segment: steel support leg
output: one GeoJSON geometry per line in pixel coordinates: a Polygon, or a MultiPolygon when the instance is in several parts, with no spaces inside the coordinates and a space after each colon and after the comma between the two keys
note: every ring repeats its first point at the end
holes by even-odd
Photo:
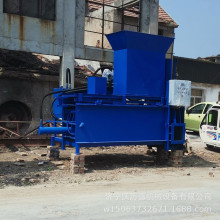
{"type": "Polygon", "coordinates": [[[51,138],[51,145],[52,147],[55,146],[55,136],[54,134],[51,138]]]}
{"type": "Polygon", "coordinates": [[[75,155],[79,155],[80,153],[80,148],[78,144],[75,144],[75,155]]]}
{"type": "Polygon", "coordinates": [[[62,139],[61,146],[61,150],[65,150],[65,141],[63,137],[62,139]]]}

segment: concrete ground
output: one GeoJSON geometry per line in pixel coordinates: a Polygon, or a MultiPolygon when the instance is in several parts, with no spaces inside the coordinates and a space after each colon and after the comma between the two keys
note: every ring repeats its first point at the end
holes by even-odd
{"type": "MultiPolygon", "coordinates": [[[[60,180],[42,183],[37,185],[23,186],[19,187],[10,185],[0,189],[0,205],[1,219],[87,219],[159,219],[157,220],[166,219],[172,220],[177,219],[220,219],[220,155],[219,150],[209,151],[195,134],[190,134],[194,153],[191,155],[186,155],[184,159],[185,163],[184,168],[158,167],[143,167],[136,169],[136,173],[126,173],[122,172],[117,174],[117,178],[107,179],[109,178],[93,181],[86,181],[76,182],[60,180]]],[[[105,171],[106,175],[113,175],[109,171],[105,171]]],[[[60,177],[64,179],[65,175],[60,177]]],[[[85,174],[83,178],[87,175],[92,174],[85,174]]],[[[77,175],[77,179],[81,178],[77,175]]],[[[94,171],[93,173],[100,173],[94,171]]]]}

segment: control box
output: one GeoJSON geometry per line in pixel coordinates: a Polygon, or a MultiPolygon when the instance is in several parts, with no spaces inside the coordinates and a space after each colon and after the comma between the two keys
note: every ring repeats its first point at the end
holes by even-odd
{"type": "Polygon", "coordinates": [[[174,106],[182,106],[186,107],[190,106],[191,90],[191,81],[181,80],[169,80],[169,105],[174,106]]]}

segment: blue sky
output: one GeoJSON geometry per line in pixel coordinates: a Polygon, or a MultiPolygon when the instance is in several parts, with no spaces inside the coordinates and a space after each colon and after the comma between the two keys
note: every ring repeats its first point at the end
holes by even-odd
{"type": "Polygon", "coordinates": [[[211,56],[220,54],[220,0],[160,0],[160,4],[164,9],[179,25],[175,32],[176,34],[175,45],[174,50],[175,56],[179,56],[193,58],[211,56]]]}

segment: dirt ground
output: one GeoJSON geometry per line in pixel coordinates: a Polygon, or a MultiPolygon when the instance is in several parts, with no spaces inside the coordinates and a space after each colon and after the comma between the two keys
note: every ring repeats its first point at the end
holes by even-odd
{"type": "Polygon", "coordinates": [[[23,146],[19,147],[10,146],[6,147],[0,147],[0,190],[9,186],[23,186],[40,185],[44,186],[50,184],[85,184],[91,182],[116,181],[126,176],[140,176],[147,173],[152,174],[158,174],[165,175],[169,173],[176,172],[183,173],[180,175],[192,175],[192,170],[199,173],[202,170],[207,169],[207,178],[214,178],[215,174],[214,170],[217,170],[220,164],[220,150],[216,149],[212,150],[208,150],[196,134],[189,134],[192,141],[193,151],[191,154],[185,154],[183,160],[183,167],[179,168],[170,167],[165,165],[162,166],[155,163],[155,154],[151,155],[147,154],[148,147],[144,146],[131,146],[88,148],[82,148],[81,151],[86,156],[85,163],[86,170],[85,174],[70,174],[69,167],[70,155],[75,149],[69,148],[65,151],[60,151],[60,160],[58,164],[55,162],[49,161],[46,156],[47,148],[43,147],[34,147],[28,148],[23,146]]]}

